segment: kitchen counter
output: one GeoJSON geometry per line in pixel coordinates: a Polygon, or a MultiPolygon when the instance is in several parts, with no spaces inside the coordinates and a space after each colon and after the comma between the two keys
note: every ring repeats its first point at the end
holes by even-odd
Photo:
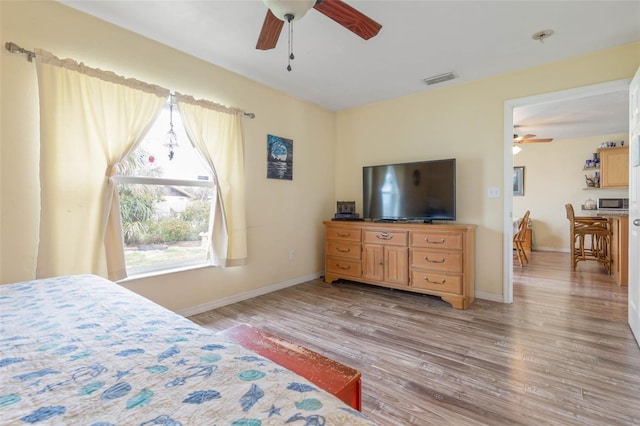
{"type": "Polygon", "coordinates": [[[628,216],[629,214],[628,210],[621,209],[617,210],[609,209],[611,210],[595,210],[583,209],[582,212],[583,214],[588,216],[611,217],[628,216]]]}
{"type": "Polygon", "coordinates": [[[612,258],[612,273],[618,285],[628,285],[628,252],[629,218],[628,211],[624,214],[608,215],[602,217],[608,217],[611,222],[612,226],[611,254],[612,258]]]}

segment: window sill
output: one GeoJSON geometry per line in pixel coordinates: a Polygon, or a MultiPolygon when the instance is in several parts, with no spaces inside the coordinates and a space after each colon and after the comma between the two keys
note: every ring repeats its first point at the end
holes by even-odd
{"type": "Polygon", "coordinates": [[[137,273],[130,275],[123,279],[116,282],[124,284],[126,283],[143,279],[172,274],[199,269],[212,268],[216,267],[207,263],[205,264],[200,264],[178,267],[159,270],[137,273]]]}

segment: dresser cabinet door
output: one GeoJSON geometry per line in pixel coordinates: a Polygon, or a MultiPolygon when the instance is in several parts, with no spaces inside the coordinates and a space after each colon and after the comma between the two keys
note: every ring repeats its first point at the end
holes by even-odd
{"type": "Polygon", "coordinates": [[[362,255],[362,276],[364,278],[376,281],[383,281],[384,273],[384,246],[371,244],[363,244],[362,255]]]}
{"type": "Polygon", "coordinates": [[[384,247],[384,281],[390,283],[402,285],[408,285],[408,247],[392,247],[384,247]]]}

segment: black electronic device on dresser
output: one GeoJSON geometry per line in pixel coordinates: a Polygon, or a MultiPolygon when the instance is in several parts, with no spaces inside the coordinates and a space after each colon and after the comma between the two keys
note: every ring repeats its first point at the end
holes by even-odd
{"type": "Polygon", "coordinates": [[[434,220],[452,221],[456,220],[456,159],[445,159],[418,162],[380,165],[363,167],[363,217],[379,221],[419,221],[430,222],[434,220]]]}

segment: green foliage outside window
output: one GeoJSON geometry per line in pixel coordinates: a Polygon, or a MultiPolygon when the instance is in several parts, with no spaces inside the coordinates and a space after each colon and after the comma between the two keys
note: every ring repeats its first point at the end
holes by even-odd
{"type": "Polygon", "coordinates": [[[191,239],[198,239],[201,232],[207,232],[209,223],[210,203],[209,201],[203,199],[190,203],[182,213],[180,218],[183,220],[190,223],[192,227],[191,232],[191,239]]]}
{"type": "Polygon", "coordinates": [[[130,246],[156,244],[168,244],[183,241],[196,241],[200,240],[200,234],[208,231],[210,203],[206,200],[200,200],[192,201],[181,214],[175,213],[170,217],[157,219],[154,203],[162,199],[155,194],[154,188],[139,186],[135,191],[123,185],[120,190],[120,203],[123,233],[125,245],[130,246]]]}
{"type": "Polygon", "coordinates": [[[146,192],[136,193],[127,188],[123,188],[120,193],[120,207],[124,240],[126,245],[130,245],[142,243],[147,237],[149,230],[149,224],[154,215],[153,198],[152,193],[146,192]]]}

